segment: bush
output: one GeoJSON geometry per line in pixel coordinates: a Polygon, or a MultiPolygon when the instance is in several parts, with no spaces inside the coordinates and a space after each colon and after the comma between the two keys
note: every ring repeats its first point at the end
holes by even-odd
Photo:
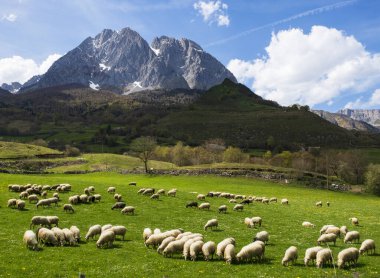
{"type": "Polygon", "coordinates": [[[376,165],[373,164],[369,165],[365,174],[365,184],[367,188],[368,191],[378,196],[380,196],[380,165],[376,165]]]}
{"type": "Polygon", "coordinates": [[[81,155],[81,153],[79,149],[75,147],[68,145],[66,145],[65,148],[65,152],[64,152],[66,156],[72,157],[76,157],[81,155]]]}

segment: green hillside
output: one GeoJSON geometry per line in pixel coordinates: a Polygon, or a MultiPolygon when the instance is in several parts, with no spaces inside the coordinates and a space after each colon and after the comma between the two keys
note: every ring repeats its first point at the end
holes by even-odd
{"type": "Polygon", "coordinates": [[[0,159],[29,158],[36,157],[40,157],[52,155],[62,155],[62,153],[58,151],[49,148],[38,146],[13,142],[6,142],[0,141],[0,159]]]}

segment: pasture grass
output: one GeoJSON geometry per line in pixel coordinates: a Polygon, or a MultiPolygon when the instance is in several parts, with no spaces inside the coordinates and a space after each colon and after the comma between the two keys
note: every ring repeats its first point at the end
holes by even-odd
{"type": "MultiPolygon", "coordinates": [[[[371,256],[361,256],[357,266],[350,269],[336,270],[332,267],[318,269],[314,266],[305,267],[302,262],[306,248],[316,245],[320,227],[325,224],[347,225],[350,230],[359,230],[362,239],[371,238],[380,243],[380,199],[374,196],[316,190],[299,186],[277,184],[254,179],[205,176],[167,176],[123,175],[112,173],[93,173],[81,175],[52,174],[48,175],[20,175],[0,174],[0,277],[78,277],[78,273],[83,273],[88,277],[284,277],[351,277],[357,275],[361,277],[379,277],[380,273],[379,255],[371,256]],[[265,230],[270,233],[270,239],[265,251],[265,261],[261,263],[228,265],[218,259],[207,263],[201,259],[195,262],[185,261],[178,255],[172,258],[164,258],[155,251],[144,246],[141,233],[145,227],[158,228],[165,230],[181,227],[187,231],[203,233],[205,242],[211,240],[217,242],[229,236],[235,237],[237,250],[250,242],[257,231],[265,230]],[[109,249],[96,249],[95,241],[83,242],[77,247],[46,247],[37,252],[27,250],[22,241],[23,233],[29,228],[30,220],[34,215],[57,215],[60,219],[60,227],[79,226],[83,238],[89,227],[95,224],[104,224],[125,225],[128,229],[125,241],[117,240],[114,247],[109,249]],[[27,204],[26,211],[20,211],[6,207],[7,200],[19,194],[8,191],[7,184],[21,184],[32,183],[45,184],[68,183],[72,184],[72,192],[60,194],[62,201],[59,206],[36,210],[35,205],[27,204]],[[196,192],[206,193],[210,191],[222,191],[241,194],[282,198],[289,198],[290,205],[255,203],[245,207],[243,212],[232,211],[233,206],[226,199],[216,198],[206,198],[211,204],[211,211],[200,211],[196,209],[185,209],[185,202],[196,199],[196,192]],[[103,197],[100,203],[76,205],[74,214],[63,213],[62,206],[71,194],[83,192],[84,188],[91,185],[95,186],[96,190],[103,197]],[[136,206],[136,215],[132,216],[121,215],[120,211],[110,209],[114,201],[112,195],[105,193],[109,185],[115,186],[128,205],[136,206]],[[177,198],[163,196],[158,200],[152,200],[135,192],[141,187],[149,187],[169,189],[178,188],[177,198]],[[293,244],[299,248],[299,258],[295,266],[283,267],[281,261],[285,250],[293,244]],[[244,217],[262,216],[264,225],[260,228],[250,229],[243,224],[244,217]],[[214,218],[219,219],[219,230],[203,232],[203,227],[207,220],[214,218]],[[228,214],[217,214],[217,207],[222,204],[228,204],[228,214]],[[353,216],[358,216],[361,226],[353,227],[347,219],[353,216]],[[309,221],[317,225],[313,230],[301,227],[302,221],[309,221]],[[314,204],[319,200],[332,203],[330,207],[317,208],[314,204]],[[127,185],[132,181],[137,182],[137,187],[127,185]]],[[[331,246],[335,260],[339,251],[348,246],[339,239],[336,246],[331,246]]],[[[359,243],[352,246],[359,247],[359,243]]]]}
{"type": "Polygon", "coordinates": [[[19,143],[13,142],[8,142],[0,141],[0,159],[10,159],[19,158],[34,157],[38,155],[53,155],[62,154],[61,152],[48,148],[40,146],[19,143]]]}

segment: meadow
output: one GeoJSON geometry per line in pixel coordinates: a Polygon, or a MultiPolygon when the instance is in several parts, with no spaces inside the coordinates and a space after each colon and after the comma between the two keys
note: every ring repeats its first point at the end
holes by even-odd
{"type": "MultiPolygon", "coordinates": [[[[333,192],[307,188],[295,185],[278,184],[255,179],[206,176],[170,176],[124,175],[113,173],[94,173],[79,175],[58,174],[40,175],[20,175],[0,174],[0,277],[78,277],[79,272],[89,277],[260,277],[380,277],[379,255],[361,256],[356,267],[341,270],[329,266],[320,270],[313,266],[307,267],[303,266],[303,258],[306,248],[316,245],[320,227],[326,224],[347,225],[349,230],[356,230],[361,233],[361,241],[370,237],[380,244],[380,198],[369,195],[333,192]],[[205,242],[211,240],[217,243],[227,237],[235,237],[237,250],[249,243],[258,231],[265,230],[269,232],[270,239],[265,252],[265,259],[262,263],[226,265],[221,259],[207,262],[200,258],[197,262],[185,261],[178,255],[171,258],[165,258],[152,249],[145,248],[142,238],[142,232],[145,227],[160,228],[162,231],[175,228],[182,228],[187,231],[203,233],[205,242]],[[22,242],[23,233],[29,228],[30,220],[34,215],[57,215],[60,219],[60,227],[79,226],[83,238],[89,227],[95,224],[105,224],[124,225],[128,229],[125,241],[116,240],[113,248],[105,249],[98,249],[94,241],[82,241],[78,247],[43,247],[41,251],[29,251],[22,242]],[[18,193],[8,191],[7,184],[21,184],[32,183],[43,184],[70,183],[73,191],[69,193],[60,193],[61,201],[58,207],[42,209],[28,203],[24,211],[7,208],[7,199],[17,197],[18,193]],[[228,200],[220,198],[205,198],[211,205],[211,211],[202,211],[192,208],[185,209],[186,202],[196,199],[197,193],[206,193],[210,191],[223,191],[232,193],[290,199],[290,206],[273,203],[269,205],[255,203],[244,207],[243,212],[232,211],[234,204],[229,204],[228,200]],[[83,192],[84,187],[95,186],[96,192],[102,195],[101,203],[76,205],[74,214],[64,213],[61,205],[67,202],[69,196],[83,192]],[[122,194],[126,203],[136,207],[136,214],[132,216],[123,215],[117,210],[111,210],[113,196],[107,193],[108,186],[116,186],[116,192],[122,194]],[[158,201],[137,194],[138,188],[149,187],[168,189],[177,188],[177,198],[162,196],[158,201]],[[286,249],[291,245],[298,246],[299,258],[295,266],[285,267],[281,266],[281,260],[286,249]],[[244,217],[260,216],[263,220],[262,227],[249,229],[243,223],[244,217]],[[203,226],[211,218],[219,219],[219,229],[204,231],[203,226]],[[217,207],[225,203],[228,207],[228,214],[218,214],[217,207]],[[360,227],[353,227],[348,219],[353,216],[359,217],[360,227]],[[309,221],[317,225],[315,229],[301,227],[302,221],[309,221]],[[314,203],[321,200],[325,205],[321,208],[317,208],[314,203]],[[137,182],[137,186],[128,186],[131,181],[137,182]],[[326,201],[331,203],[330,207],[325,206],[326,201]]],[[[335,260],[339,251],[351,245],[343,243],[343,239],[338,239],[336,246],[331,246],[335,260]]],[[[352,245],[359,248],[359,244],[352,245]]]]}

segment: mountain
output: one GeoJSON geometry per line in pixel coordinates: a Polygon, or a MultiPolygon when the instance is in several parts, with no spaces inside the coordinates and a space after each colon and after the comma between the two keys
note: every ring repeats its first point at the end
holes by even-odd
{"type": "Polygon", "coordinates": [[[12,82],[11,84],[3,83],[0,87],[5,90],[6,90],[12,93],[17,93],[20,89],[22,86],[23,85],[18,82],[12,82]]]}
{"type": "Polygon", "coordinates": [[[0,95],[9,95],[10,93],[8,90],[2,89],[0,86],[0,95]]]}
{"type": "Polygon", "coordinates": [[[322,110],[312,110],[312,112],[316,114],[322,118],[334,124],[349,130],[355,130],[368,132],[375,133],[379,133],[380,129],[379,129],[368,123],[364,121],[360,120],[356,120],[344,114],[337,113],[333,113],[322,110]]]}
{"type": "Polygon", "coordinates": [[[56,61],[45,74],[40,77],[34,84],[29,84],[22,89],[29,90],[73,84],[90,87],[95,90],[103,89],[121,93],[129,93],[141,90],[154,89],[164,89],[169,90],[178,88],[206,90],[228,78],[236,82],[236,78],[216,59],[191,40],[170,38],[165,36],[154,39],[151,46],[136,32],[127,27],[119,31],[106,29],[93,38],[89,37],[78,46],[56,61]]]}
{"type": "Polygon", "coordinates": [[[380,128],[380,109],[367,109],[369,110],[361,109],[343,109],[336,112],[339,114],[345,115],[355,120],[362,121],[366,122],[376,127],[380,128]]]}

